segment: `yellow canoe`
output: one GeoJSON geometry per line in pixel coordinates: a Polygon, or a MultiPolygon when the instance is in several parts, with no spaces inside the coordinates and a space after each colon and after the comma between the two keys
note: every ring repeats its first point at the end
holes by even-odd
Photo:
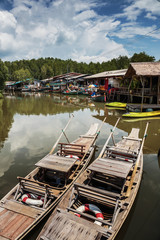
{"type": "Polygon", "coordinates": [[[159,116],[160,114],[160,110],[158,111],[144,112],[131,112],[123,114],[122,117],[139,118],[143,118],[150,117],[159,116]]]}
{"type": "Polygon", "coordinates": [[[104,104],[109,107],[123,108],[126,108],[127,103],[116,102],[113,102],[109,103],[104,104]]]}
{"type": "Polygon", "coordinates": [[[142,118],[125,118],[127,119],[123,118],[123,122],[134,122],[143,121],[156,120],[160,120],[160,117],[146,117],[142,118]]]}

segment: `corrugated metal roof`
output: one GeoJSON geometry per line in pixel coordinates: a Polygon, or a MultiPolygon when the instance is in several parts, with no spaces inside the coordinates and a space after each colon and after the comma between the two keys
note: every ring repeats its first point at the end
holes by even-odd
{"type": "Polygon", "coordinates": [[[127,69],[123,69],[119,70],[116,70],[103,72],[95,74],[90,76],[84,77],[85,79],[100,78],[113,77],[124,76],[126,73],[127,69]]]}
{"type": "Polygon", "coordinates": [[[131,63],[126,73],[125,77],[131,77],[132,75],[147,76],[160,76],[160,62],[138,62],[136,63],[131,63]]]}

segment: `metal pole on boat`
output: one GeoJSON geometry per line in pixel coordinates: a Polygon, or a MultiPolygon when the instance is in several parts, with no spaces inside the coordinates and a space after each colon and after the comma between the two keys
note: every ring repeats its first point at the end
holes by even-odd
{"type": "Polygon", "coordinates": [[[112,129],[110,134],[106,142],[99,155],[98,158],[101,158],[106,148],[106,146],[107,146],[109,141],[113,134],[113,132],[114,132],[117,125],[120,119],[119,117],[118,119],[113,129],[112,129]]]}
{"type": "Polygon", "coordinates": [[[49,154],[52,154],[54,151],[60,139],[65,132],[72,119],[74,116],[73,114],[72,114],[65,128],[63,130],[62,128],[62,133],[60,135],[58,139],[52,148],[49,154]]]}
{"type": "Polygon", "coordinates": [[[129,197],[132,187],[134,180],[135,175],[138,167],[139,161],[141,157],[142,152],[145,139],[146,139],[148,127],[149,126],[149,122],[147,122],[143,138],[141,146],[139,152],[135,166],[133,171],[129,185],[127,191],[125,195],[125,197],[129,197]]]}

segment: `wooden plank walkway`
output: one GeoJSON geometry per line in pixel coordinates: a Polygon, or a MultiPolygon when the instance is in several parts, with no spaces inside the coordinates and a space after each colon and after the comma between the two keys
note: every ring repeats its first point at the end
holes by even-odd
{"type": "MultiPolygon", "coordinates": [[[[139,110],[140,112],[141,110],[141,104],[127,104],[126,109],[130,112],[134,112],[139,110]]],[[[156,104],[143,104],[142,107],[143,110],[150,109],[156,110],[160,110],[160,105],[156,104]]]]}

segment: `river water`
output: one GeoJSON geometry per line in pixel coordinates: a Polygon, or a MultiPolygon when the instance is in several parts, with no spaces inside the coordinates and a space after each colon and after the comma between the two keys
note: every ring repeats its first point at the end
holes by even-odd
{"type": "MultiPolygon", "coordinates": [[[[17,176],[25,177],[30,171],[34,169],[34,164],[49,152],[59,136],[62,130],[66,125],[72,113],[74,117],[71,122],[66,131],[66,135],[70,141],[74,140],[80,135],[85,133],[93,122],[101,124],[105,116],[107,117],[106,121],[103,125],[96,144],[98,147],[95,158],[98,155],[118,118],[125,112],[124,110],[110,109],[106,108],[103,103],[92,103],[88,97],[70,96],[43,93],[29,94],[28,93],[13,95],[6,95],[4,99],[0,101],[0,199],[17,183],[17,176]]],[[[140,189],[133,207],[128,217],[119,234],[117,235],[116,240],[160,240],[159,224],[160,208],[160,162],[157,157],[157,153],[160,146],[160,118],[152,118],[149,125],[148,134],[144,147],[144,170],[140,189]]],[[[133,127],[140,128],[140,137],[143,137],[144,130],[148,119],[128,120],[121,118],[121,119],[115,131],[114,136],[115,141],[119,141],[124,134],[126,137],[133,127]]],[[[34,239],[39,230],[36,230],[29,239],[34,239]]],[[[65,141],[65,137],[62,137],[61,142],[65,141]]]]}

